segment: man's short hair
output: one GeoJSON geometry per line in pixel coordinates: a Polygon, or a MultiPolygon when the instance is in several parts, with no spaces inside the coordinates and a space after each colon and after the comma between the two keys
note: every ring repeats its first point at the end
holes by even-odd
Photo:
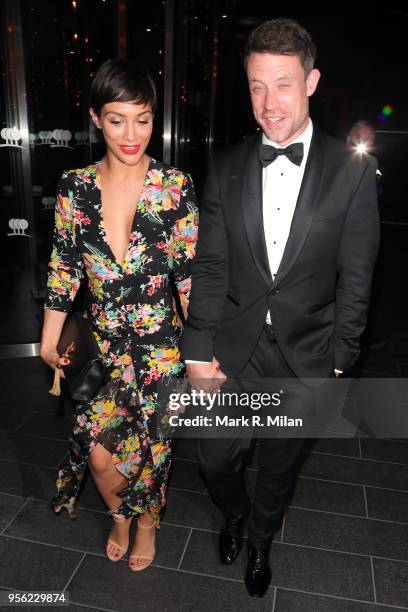
{"type": "Polygon", "coordinates": [[[286,18],[279,18],[272,20],[266,21],[253,30],[250,34],[244,50],[244,64],[246,68],[249,56],[253,53],[268,53],[280,55],[297,55],[307,76],[313,68],[316,57],[316,48],[310,35],[303,27],[294,20],[286,18]]]}
{"type": "Polygon", "coordinates": [[[354,123],[351,128],[350,131],[361,128],[361,127],[369,129],[375,132],[375,128],[373,124],[366,120],[360,119],[354,123]]]}

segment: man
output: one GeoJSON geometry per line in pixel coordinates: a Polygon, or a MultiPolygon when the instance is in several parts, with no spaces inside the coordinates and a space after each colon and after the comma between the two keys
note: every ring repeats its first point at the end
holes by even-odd
{"type": "MultiPolygon", "coordinates": [[[[314,68],[315,48],[310,36],[300,25],[290,19],[277,19],[262,24],[251,33],[245,49],[245,63],[254,115],[263,132],[214,157],[210,167],[202,203],[197,255],[193,267],[189,314],[182,340],[182,352],[191,382],[208,390],[215,389],[227,377],[325,378],[346,372],[358,354],[359,339],[365,325],[371,278],[379,241],[374,158],[356,155],[345,145],[323,134],[309,119],[309,98],[316,89],[321,74],[314,68]]],[[[246,590],[253,596],[262,597],[270,584],[269,552],[273,536],[279,529],[292,494],[303,443],[300,439],[264,438],[259,441],[259,467],[252,509],[248,524],[248,561],[245,577],[246,590]]],[[[249,513],[249,500],[244,484],[242,462],[249,444],[245,439],[201,439],[199,445],[200,464],[210,493],[225,515],[225,523],[220,534],[220,561],[225,564],[232,564],[240,552],[245,521],[249,513]]]]}
{"type": "Polygon", "coordinates": [[[346,140],[348,145],[354,147],[358,151],[362,153],[371,153],[375,144],[375,129],[370,122],[363,120],[359,120],[354,123],[347,135],[347,139],[346,140]]]}

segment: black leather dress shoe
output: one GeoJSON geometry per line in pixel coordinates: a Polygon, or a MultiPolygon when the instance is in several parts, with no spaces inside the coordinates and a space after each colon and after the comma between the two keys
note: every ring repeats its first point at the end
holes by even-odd
{"type": "Polygon", "coordinates": [[[260,548],[248,543],[248,559],[247,568],[245,576],[245,584],[248,592],[251,596],[260,598],[263,597],[267,590],[271,580],[272,575],[269,563],[270,545],[260,548]]]}
{"type": "Polygon", "coordinates": [[[244,526],[246,515],[242,513],[242,515],[227,517],[219,535],[219,554],[220,562],[225,565],[231,565],[237,559],[242,547],[244,526]]]}

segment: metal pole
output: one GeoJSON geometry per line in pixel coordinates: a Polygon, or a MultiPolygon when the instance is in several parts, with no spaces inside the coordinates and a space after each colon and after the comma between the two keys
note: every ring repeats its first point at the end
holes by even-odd
{"type": "Polygon", "coordinates": [[[408,134],[408,131],[398,130],[376,130],[374,131],[378,134],[408,134]]]}
{"type": "Polygon", "coordinates": [[[174,18],[175,4],[174,0],[166,0],[165,17],[165,39],[164,78],[164,106],[163,129],[163,161],[168,164],[174,163],[172,156],[173,142],[177,135],[173,133],[173,91],[174,69],[174,18]]]}
{"type": "Polygon", "coordinates": [[[11,172],[15,198],[13,215],[28,222],[28,236],[23,238],[15,237],[11,240],[17,240],[21,255],[22,270],[15,277],[11,301],[4,313],[7,319],[9,315],[14,324],[21,320],[30,337],[20,336],[16,328],[16,338],[20,339],[20,344],[9,344],[0,346],[0,357],[8,358],[13,357],[32,356],[38,354],[38,343],[32,342],[24,344],[21,339],[38,340],[39,328],[39,304],[34,301],[39,297],[37,270],[37,247],[33,200],[27,98],[27,90],[20,0],[2,0],[1,5],[1,21],[5,68],[4,91],[8,127],[15,128],[20,137],[18,147],[11,146],[9,150],[11,172]]]}
{"type": "Polygon", "coordinates": [[[30,152],[26,75],[25,68],[20,0],[5,0],[1,2],[5,65],[7,77],[5,81],[6,109],[9,127],[18,129],[21,136],[21,149],[11,150],[12,167],[15,196],[16,213],[22,218],[27,219],[31,238],[24,241],[24,260],[27,277],[23,287],[28,289],[27,293],[36,296],[37,290],[37,279],[36,275],[37,261],[36,237],[32,191],[31,161],[30,152]]]}
{"type": "Polygon", "coordinates": [[[213,150],[215,129],[215,116],[216,104],[219,58],[218,60],[219,38],[218,11],[217,2],[212,2],[212,46],[211,69],[211,80],[210,103],[208,127],[207,140],[207,157],[209,158],[213,150]]]}
{"type": "Polygon", "coordinates": [[[117,23],[117,32],[118,40],[117,55],[119,59],[126,59],[127,55],[127,0],[118,0],[117,23]]]}

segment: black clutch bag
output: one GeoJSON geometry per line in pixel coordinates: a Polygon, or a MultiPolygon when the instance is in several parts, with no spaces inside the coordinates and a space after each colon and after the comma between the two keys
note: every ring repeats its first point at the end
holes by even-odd
{"type": "Polygon", "coordinates": [[[100,355],[98,345],[90,326],[80,312],[73,312],[65,321],[57,347],[58,353],[71,361],[63,370],[67,388],[70,395],[74,400],[83,403],[87,402],[92,399],[105,379],[106,373],[106,367],[100,355]]]}

